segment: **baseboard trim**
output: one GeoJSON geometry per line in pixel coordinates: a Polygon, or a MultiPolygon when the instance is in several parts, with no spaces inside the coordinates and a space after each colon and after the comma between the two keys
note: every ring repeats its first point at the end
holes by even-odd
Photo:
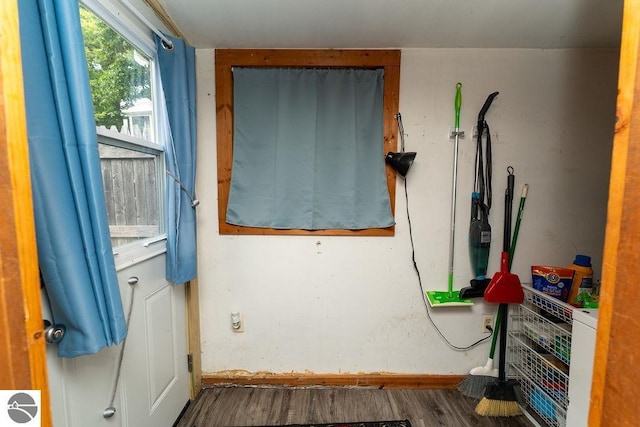
{"type": "Polygon", "coordinates": [[[308,374],[304,373],[282,374],[263,373],[257,374],[242,373],[244,374],[213,373],[215,374],[202,374],[202,381],[204,386],[223,385],[277,386],[301,387],[306,386],[333,386],[389,388],[426,389],[454,389],[466,376],[454,375],[397,374],[308,374]]]}

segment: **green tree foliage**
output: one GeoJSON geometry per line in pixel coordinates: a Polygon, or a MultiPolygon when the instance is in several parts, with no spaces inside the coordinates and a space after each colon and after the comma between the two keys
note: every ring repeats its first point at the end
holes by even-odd
{"type": "Polygon", "coordinates": [[[151,94],[149,66],[141,65],[141,58],[146,58],[139,52],[133,54],[135,50],[131,44],[88,10],[81,8],[80,14],[89,73],[89,77],[97,126],[122,128],[124,117],[122,111],[132,106],[135,100],[141,98],[150,98],[151,94]]]}

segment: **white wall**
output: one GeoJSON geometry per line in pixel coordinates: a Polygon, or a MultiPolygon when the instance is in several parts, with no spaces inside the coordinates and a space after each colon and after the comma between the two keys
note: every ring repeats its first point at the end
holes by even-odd
{"type": "MultiPolygon", "coordinates": [[[[460,146],[455,254],[455,288],[466,287],[471,276],[467,240],[475,145],[470,135],[483,102],[492,91],[500,91],[486,117],[494,136],[494,204],[491,214],[493,241],[489,270],[493,272],[499,268],[507,165],[515,167],[516,189],[514,220],[521,186],[526,182],[530,187],[513,268],[523,282],[530,282],[530,265],[570,265],[576,252],[593,256],[596,280],[600,276],[615,109],[618,51],[606,50],[539,50],[411,49],[402,51],[400,110],[404,121],[407,151],[419,152],[407,181],[417,260],[425,290],[446,290],[447,283],[453,145],[447,135],[453,125],[455,82],[463,82],[461,128],[468,133],[460,146]]],[[[448,347],[428,322],[416,275],[413,271],[402,181],[397,186],[396,237],[367,237],[219,236],[217,212],[214,61],[212,49],[197,51],[198,98],[198,179],[199,275],[201,309],[202,363],[204,373],[236,370],[277,372],[350,373],[386,372],[401,373],[466,374],[470,368],[486,362],[488,342],[464,353],[448,347]],[[245,333],[232,334],[229,314],[236,309],[244,313],[245,333]]],[[[466,346],[481,337],[481,314],[495,312],[495,307],[479,300],[472,308],[443,308],[431,311],[436,324],[455,346],[466,346]]]]}

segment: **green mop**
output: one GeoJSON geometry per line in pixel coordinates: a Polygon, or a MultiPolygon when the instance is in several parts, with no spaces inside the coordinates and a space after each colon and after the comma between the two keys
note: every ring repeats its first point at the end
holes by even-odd
{"type": "Polygon", "coordinates": [[[460,298],[459,291],[453,291],[454,250],[455,220],[458,154],[459,138],[464,133],[460,131],[459,123],[460,119],[460,112],[462,100],[461,91],[462,83],[456,83],[456,92],[454,105],[455,107],[455,129],[453,133],[454,140],[453,178],[452,182],[451,223],[449,249],[449,260],[448,291],[427,291],[426,295],[431,307],[464,306],[469,306],[473,305],[473,300],[460,298]]]}

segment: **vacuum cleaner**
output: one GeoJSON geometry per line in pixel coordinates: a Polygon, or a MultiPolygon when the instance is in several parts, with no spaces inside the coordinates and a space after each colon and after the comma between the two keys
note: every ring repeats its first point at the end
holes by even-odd
{"type": "Polygon", "coordinates": [[[478,115],[477,127],[474,189],[471,200],[471,217],[469,231],[469,250],[471,265],[474,276],[470,281],[471,286],[461,289],[461,297],[467,298],[482,297],[491,279],[486,277],[491,243],[491,227],[489,221],[489,216],[492,200],[492,162],[490,129],[484,118],[493,101],[500,92],[493,92],[487,98],[478,115]],[[486,137],[485,149],[483,151],[483,141],[486,137]]]}

